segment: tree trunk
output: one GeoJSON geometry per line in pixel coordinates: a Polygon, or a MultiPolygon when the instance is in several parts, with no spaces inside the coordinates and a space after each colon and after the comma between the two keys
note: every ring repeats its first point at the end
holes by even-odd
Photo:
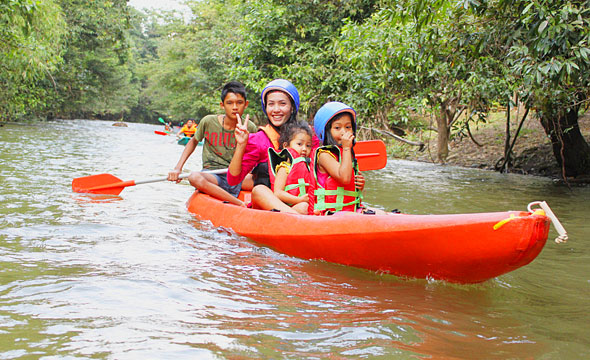
{"type": "Polygon", "coordinates": [[[436,117],[437,127],[437,161],[444,164],[448,156],[449,150],[450,128],[455,119],[455,115],[457,112],[457,106],[460,96],[459,96],[445,100],[439,100],[440,108],[440,114],[436,117]]]}
{"type": "Polygon", "coordinates": [[[444,109],[440,115],[436,117],[437,127],[437,161],[444,164],[448,156],[449,130],[448,124],[446,116],[444,109]]]}
{"type": "Polygon", "coordinates": [[[562,177],[574,177],[582,175],[590,175],[590,147],[581,133],[578,122],[578,117],[579,105],[575,105],[568,108],[564,111],[543,111],[541,117],[541,123],[546,133],[549,137],[552,143],[553,152],[558,164],[562,167],[562,177]]]}

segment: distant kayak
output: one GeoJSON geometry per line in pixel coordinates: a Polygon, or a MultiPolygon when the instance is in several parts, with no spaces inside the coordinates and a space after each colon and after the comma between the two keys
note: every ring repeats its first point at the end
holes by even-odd
{"type": "MultiPolygon", "coordinates": [[[[354,215],[346,214],[327,216],[299,215],[251,209],[224,203],[203,193],[195,192],[187,203],[188,210],[200,220],[210,221],[214,226],[230,229],[258,243],[285,254],[305,259],[319,259],[331,262],[404,277],[443,280],[458,283],[478,283],[517,269],[533,261],[542,250],[547,240],[550,222],[549,218],[540,212],[510,211],[487,213],[431,215],[354,215]]],[[[246,201],[249,194],[242,192],[246,201]]]]}
{"type": "Polygon", "coordinates": [[[160,135],[164,135],[164,136],[168,135],[172,135],[174,133],[167,131],[161,131],[155,130],[154,133],[160,135]]]}
{"type": "Polygon", "coordinates": [[[192,137],[183,137],[181,138],[177,141],[178,146],[179,145],[185,146],[188,143],[191,138],[192,137]]]}
{"type": "MultiPolygon", "coordinates": [[[[185,146],[188,143],[191,138],[192,137],[181,137],[177,142],[178,146],[179,145],[185,146]]],[[[203,145],[204,141],[202,139],[201,142],[198,143],[198,145],[203,145]]]]}

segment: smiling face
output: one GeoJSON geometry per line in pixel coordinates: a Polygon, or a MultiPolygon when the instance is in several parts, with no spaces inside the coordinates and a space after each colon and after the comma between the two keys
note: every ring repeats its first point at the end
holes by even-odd
{"type": "Polygon", "coordinates": [[[228,92],[223,102],[219,103],[224,110],[227,118],[233,121],[237,121],[237,114],[242,116],[246,107],[247,107],[249,103],[241,94],[237,94],[232,92],[228,92]]]}
{"type": "Polygon", "coordinates": [[[353,133],[352,117],[349,113],[345,113],[339,118],[331,122],[330,133],[332,137],[337,144],[341,144],[343,136],[348,133],[351,134],[353,133]]]}
{"type": "Polygon", "coordinates": [[[312,140],[311,136],[304,131],[299,131],[292,139],[289,143],[288,147],[293,149],[298,152],[300,156],[308,157],[311,152],[312,146],[312,140]]]}
{"type": "Polygon", "coordinates": [[[189,119],[190,120],[187,120],[186,124],[187,128],[191,128],[194,124],[194,122],[193,121],[189,119]]]}
{"type": "Polygon", "coordinates": [[[288,95],[281,91],[274,91],[269,93],[266,97],[266,112],[269,120],[274,127],[279,127],[288,121],[290,117],[293,110],[291,101],[288,95]]]}

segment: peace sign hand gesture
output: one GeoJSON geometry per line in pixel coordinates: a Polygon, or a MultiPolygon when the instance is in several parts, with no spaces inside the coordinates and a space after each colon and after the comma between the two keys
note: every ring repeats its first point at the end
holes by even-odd
{"type": "Polygon", "coordinates": [[[235,138],[238,145],[244,145],[247,143],[249,135],[248,128],[249,115],[247,115],[243,122],[241,117],[240,114],[236,114],[237,120],[237,122],[234,133],[235,138]]]}

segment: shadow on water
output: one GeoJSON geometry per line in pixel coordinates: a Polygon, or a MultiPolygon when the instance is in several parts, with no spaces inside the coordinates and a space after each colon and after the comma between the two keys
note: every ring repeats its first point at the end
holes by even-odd
{"type": "MultiPolygon", "coordinates": [[[[227,307],[210,313],[211,325],[206,332],[236,339],[247,348],[239,347],[230,351],[231,356],[251,356],[260,352],[271,358],[285,356],[294,358],[307,357],[386,357],[397,356],[417,358],[468,358],[481,351],[489,358],[523,358],[541,353],[542,342],[529,339],[531,334],[522,331],[525,324],[513,316],[498,316],[495,308],[500,297],[510,296],[510,289],[494,281],[478,285],[463,286],[434,281],[403,279],[319,261],[304,261],[278,254],[268,249],[245,243],[243,238],[222,231],[213,237],[223,236],[237,247],[231,256],[219,258],[204,267],[200,257],[194,270],[196,277],[209,279],[222,288],[230,302],[227,307]],[[201,274],[198,269],[208,268],[207,275],[201,274]]],[[[209,225],[194,221],[195,228],[206,230],[209,225]]],[[[215,344],[210,344],[212,351],[219,350],[215,344]]]]}

